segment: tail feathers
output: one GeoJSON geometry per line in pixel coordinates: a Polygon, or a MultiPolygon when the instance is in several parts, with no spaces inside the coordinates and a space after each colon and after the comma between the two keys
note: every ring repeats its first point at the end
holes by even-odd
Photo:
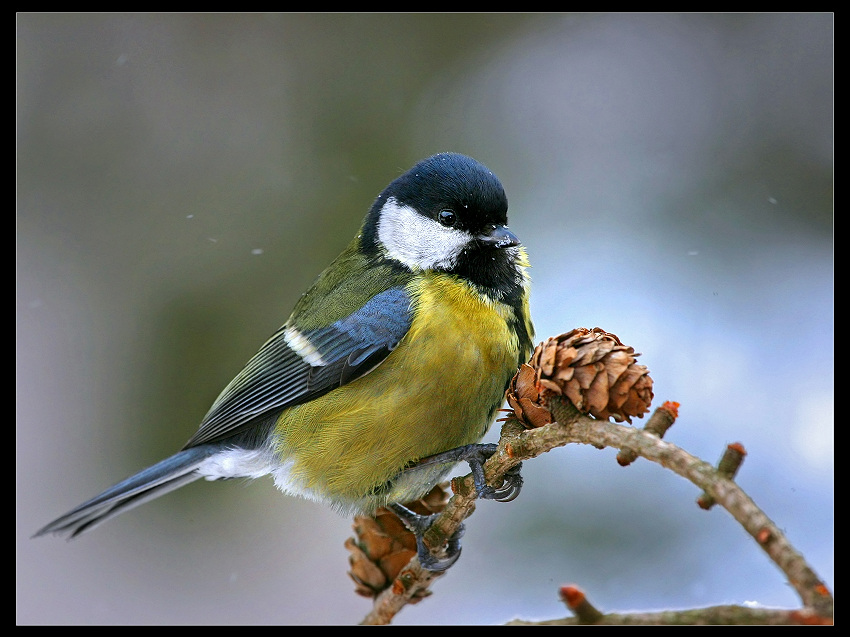
{"type": "Polygon", "coordinates": [[[195,471],[203,461],[219,449],[214,445],[203,445],[186,449],[138,473],[115,485],[88,501],[83,503],[39,530],[33,537],[49,534],[64,535],[71,539],[84,532],[92,529],[109,519],[200,478],[200,474],[195,471]]]}

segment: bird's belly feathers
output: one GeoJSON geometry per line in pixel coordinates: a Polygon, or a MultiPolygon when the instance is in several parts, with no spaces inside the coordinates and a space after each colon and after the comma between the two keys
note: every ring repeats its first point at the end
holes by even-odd
{"type": "Polygon", "coordinates": [[[286,466],[286,485],[279,484],[282,488],[330,500],[342,508],[372,508],[388,501],[406,501],[424,494],[440,476],[419,475],[416,485],[401,479],[386,487],[404,468],[421,458],[480,440],[486,432],[502,402],[506,384],[517,368],[519,352],[517,337],[507,326],[514,313],[509,306],[484,298],[465,283],[447,275],[428,274],[408,289],[415,305],[414,318],[408,334],[382,364],[368,374],[317,399],[284,411],[275,428],[275,451],[286,466]]]}

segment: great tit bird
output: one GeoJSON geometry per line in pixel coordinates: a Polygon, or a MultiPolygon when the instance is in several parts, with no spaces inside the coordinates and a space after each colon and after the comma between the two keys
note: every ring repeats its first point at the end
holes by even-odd
{"type": "Polygon", "coordinates": [[[422,521],[400,505],[423,496],[459,461],[469,461],[480,497],[506,501],[518,491],[521,477],[498,489],[485,485],[481,465],[496,447],[478,444],[495,418],[512,375],[531,353],[533,332],[529,311],[529,282],[525,249],[507,226],[507,199],[500,181],[488,168],[470,157],[442,152],[424,160],[393,181],[375,200],[355,238],[296,304],[291,316],[224,389],[181,451],[110,488],[42,528],[36,535],[53,533],[74,537],[125,511],[198,479],[256,478],[270,474],[281,491],[327,502],[342,512],[373,512],[380,506],[392,506],[417,532],[423,565],[434,570],[444,570],[454,558],[434,559],[421,544],[422,521]]]}

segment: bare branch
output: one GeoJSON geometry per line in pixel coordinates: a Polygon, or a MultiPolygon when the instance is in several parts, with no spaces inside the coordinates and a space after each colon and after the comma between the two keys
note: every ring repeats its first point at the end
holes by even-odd
{"type": "MultiPolygon", "coordinates": [[[[489,484],[499,485],[506,471],[517,464],[551,450],[571,443],[588,444],[598,448],[613,447],[657,463],[692,482],[716,503],[726,509],[740,523],[784,573],[801,598],[803,608],[795,611],[756,609],[737,607],[734,613],[727,607],[677,612],[674,619],[669,613],[621,616],[605,615],[604,623],[657,623],[661,618],[667,623],[746,623],[746,617],[753,623],[812,623],[811,617],[820,621],[833,616],[833,598],[828,589],[800,553],[796,551],[781,531],[728,475],[671,443],[661,440],[656,433],[583,415],[564,397],[552,396],[547,404],[557,421],[538,428],[526,429],[513,417],[504,423],[497,452],[485,463],[485,476],[489,484]]],[[[376,598],[373,610],[363,620],[363,624],[388,623],[416,592],[427,588],[439,575],[423,570],[415,557],[393,584],[376,598]]],[[[475,492],[472,475],[452,480],[454,495],[425,537],[426,543],[439,544],[439,538],[450,537],[475,509],[475,492]]]]}

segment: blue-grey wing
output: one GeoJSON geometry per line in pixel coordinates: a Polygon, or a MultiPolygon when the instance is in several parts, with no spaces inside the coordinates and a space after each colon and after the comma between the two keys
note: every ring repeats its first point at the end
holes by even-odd
{"type": "Polygon", "coordinates": [[[282,327],[271,337],[218,397],[204,418],[199,429],[187,444],[186,448],[228,437],[272,412],[313,399],[366,374],[380,364],[398,344],[409,329],[412,320],[409,296],[403,288],[394,287],[377,294],[359,309],[327,327],[301,331],[296,329],[291,321],[282,327]]]}

